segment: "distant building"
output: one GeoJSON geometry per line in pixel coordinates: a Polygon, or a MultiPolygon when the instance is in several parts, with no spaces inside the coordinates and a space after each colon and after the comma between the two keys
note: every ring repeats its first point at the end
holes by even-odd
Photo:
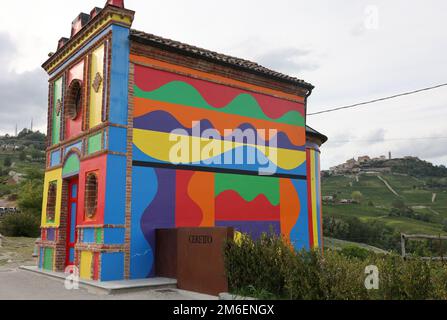
{"type": "Polygon", "coordinates": [[[358,158],[358,163],[360,164],[367,163],[372,160],[371,159],[369,156],[363,156],[358,158]]]}

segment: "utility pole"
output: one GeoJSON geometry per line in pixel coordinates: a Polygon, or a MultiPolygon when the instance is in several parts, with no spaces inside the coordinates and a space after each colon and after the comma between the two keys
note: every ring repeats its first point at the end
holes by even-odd
{"type": "Polygon", "coordinates": [[[19,136],[18,135],[18,126],[16,123],[15,130],[15,137],[19,136]]]}
{"type": "Polygon", "coordinates": [[[33,132],[33,119],[32,117],[31,122],[30,131],[33,132]]]}

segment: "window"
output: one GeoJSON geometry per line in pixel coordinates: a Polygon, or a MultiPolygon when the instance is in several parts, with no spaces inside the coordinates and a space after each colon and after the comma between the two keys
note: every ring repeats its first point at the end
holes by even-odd
{"type": "Polygon", "coordinates": [[[81,108],[82,102],[82,82],[79,80],[73,80],[70,84],[67,90],[65,99],[66,113],[66,117],[72,120],[74,120],[79,116],[81,108]]]}
{"type": "Polygon", "coordinates": [[[56,208],[57,190],[57,182],[50,182],[48,190],[47,204],[46,213],[46,222],[49,223],[54,223],[55,221],[56,208]]]}
{"type": "Polygon", "coordinates": [[[92,219],[95,217],[97,211],[98,197],[98,179],[96,174],[94,173],[89,173],[86,178],[85,197],[85,211],[87,218],[92,219]]]}

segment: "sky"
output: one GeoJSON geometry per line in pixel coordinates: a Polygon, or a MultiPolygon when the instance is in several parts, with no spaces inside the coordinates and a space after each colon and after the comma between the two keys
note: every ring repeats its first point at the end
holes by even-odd
{"type": "MultiPolygon", "coordinates": [[[[125,0],[126,7],[136,11],[133,28],[242,58],[249,59],[276,70],[297,77],[313,84],[315,88],[308,105],[308,113],[370,100],[447,82],[447,2],[443,0],[368,0],[315,0],[311,1],[293,0],[224,0],[169,0],[159,1],[125,0]]],[[[36,129],[46,132],[47,110],[47,76],[40,66],[56,48],[58,39],[69,35],[72,21],[82,11],[87,13],[95,6],[103,7],[106,0],[41,0],[37,1],[25,0],[9,1],[3,0],[0,24],[0,133],[14,133],[16,123],[19,128],[29,127],[32,118],[36,129]]],[[[329,136],[329,142],[322,147],[322,168],[327,169],[353,157],[387,155],[390,151],[393,157],[416,156],[434,163],[447,165],[447,86],[439,89],[343,111],[308,117],[308,125],[329,136]]]]}

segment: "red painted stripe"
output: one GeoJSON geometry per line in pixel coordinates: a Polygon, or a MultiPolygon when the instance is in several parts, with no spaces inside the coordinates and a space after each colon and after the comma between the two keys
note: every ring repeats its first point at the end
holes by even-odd
{"type": "Polygon", "coordinates": [[[203,219],[203,214],[201,208],[192,200],[188,194],[189,185],[191,180],[195,173],[194,171],[178,171],[176,178],[176,227],[199,227],[203,219]]]}
{"type": "Polygon", "coordinates": [[[93,280],[99,280],[99,253],[95,253],[94,255],[93,274],[93,280]]]}
{"type": "Polygon", "coordinates": [[[273,206],[265,196],[266,195],[260,195],[251,202],[246,202],[236,191],[225,191],[216,198],[216,221],[280,221],[280,206],[273,206]]]}
{"type": "Polygon", "coordinates": [[[251,92],[244,90],[193,78],[169,72],[149,68],[137,65],[135,68],[135,84],[142,90],[148,92],[158,89],[163,86],[174,81],[181,81],[189,84],[193,86],[209,104],[218,109],[226,106],[240,94],[249,94],[255,98],[265,114],[272,119],[276,119],[291,111],[297,111],[304,115],[304,104],[291,101],[270,96],[251,92]]]}

